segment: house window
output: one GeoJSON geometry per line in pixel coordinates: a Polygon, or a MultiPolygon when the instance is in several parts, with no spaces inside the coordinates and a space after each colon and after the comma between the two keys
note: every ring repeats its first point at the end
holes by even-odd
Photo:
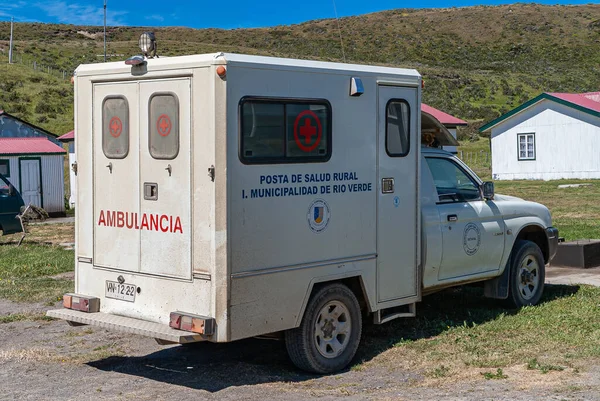
{"type": "Polygon", "coordinates": [[[9,160],[0,160],[0,174],[8,178],[9,176],[10,178],[10,169],[9,160]]]}
{"type": "Polygon", "coordinates": [[[250,164],[321,162],[329,160],[331,153],[331,106],[326,100],[319,100],[254,98],[243,98],[240,103],[240,159],[243,163],[250,164]]]}
{"type": "Polygon", "coordinates": [[[535,152],[535,133],[529,133],[525,134],[517,134],[518,140],[518,160],[535,160],[536,157],[535,152]]]}

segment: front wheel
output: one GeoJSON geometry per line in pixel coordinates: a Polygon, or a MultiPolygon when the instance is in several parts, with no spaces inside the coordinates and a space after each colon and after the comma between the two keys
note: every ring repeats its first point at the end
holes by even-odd
{"type": "Polygon", "coordinates": [[[542,253],[538,245],[531,241],[522,240],[518,240],[515,244],[511,254],[509,294],[508,300],[512,306],[519,308],[524,306],[535,305],[540,301],[543,293],[545,277],[545,265],[542,253]]]}
{"type": "Polygon", "coordinates": [[[345,285],[337,283],[327,285],[321,288],[309,299],[300,327],[286,331],[285,336],[287,351],[293,363],[299,368],[311,372],[322,374],[331,373],[342,369],[348,365],[356,353],[360,340],[362,328],[362,320],[359,303],[353,292],[345,285]]]}

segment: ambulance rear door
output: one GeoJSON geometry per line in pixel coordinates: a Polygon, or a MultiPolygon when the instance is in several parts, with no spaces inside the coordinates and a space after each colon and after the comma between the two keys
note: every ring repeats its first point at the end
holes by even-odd
{"type": "Polygon", "coordinates": [[[94,231],[94,249],[93,260],[95,266],[133,272],[139,272],[140,254],[140,232],[136,228],[136,220],[139,216],[139,200],[140,196],[139,179],[139,121],[137,112],[138,104],[138,83],[95,83],[93,91],[93,179],[94,231]]]}
{"type": "Polygon", "coordinates": [[[172,79],[140,82],[140,184],[142,191],[140,199],[140,211],[142,218],[147,220],[148,228],[142,227],[141,234],[141,272],[190,280],[192,275],[191,256],[191,169],[191,109],[190,78],[172,79]]]}

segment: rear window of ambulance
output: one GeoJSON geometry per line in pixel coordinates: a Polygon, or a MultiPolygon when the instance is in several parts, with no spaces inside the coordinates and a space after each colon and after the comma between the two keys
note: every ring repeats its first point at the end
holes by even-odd
{"type": "Polygon", "coordinates": [[[124,97],[116,96],[112,96],[104,99],[102,109],[102,145],[105,156],[112,159],[123,159],[128,155],[129,149],[129,106],[127,101],[124,97]]]}
{"type": "Polygon", "coordinates": [[[176,158],[179,152],[179,102],[177,96],[171,93],[161,93],[152,95],[149,105],[149,150],[152,157],[156,159],[166,159],[168,160],[176,158]]]}

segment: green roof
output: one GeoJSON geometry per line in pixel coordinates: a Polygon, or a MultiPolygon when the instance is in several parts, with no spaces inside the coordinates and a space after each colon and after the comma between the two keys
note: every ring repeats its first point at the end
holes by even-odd
{"type": "Polygon", "coordinates": [[[566,100],[545,92],[510,111],[488,123],[482,126],[479,130],[480,133],[484,132],[488,130],[507,119],[537,103],[543,100],[549,100],[586,113],[600,118],[600,112],[588,108],[566,100]]]}

